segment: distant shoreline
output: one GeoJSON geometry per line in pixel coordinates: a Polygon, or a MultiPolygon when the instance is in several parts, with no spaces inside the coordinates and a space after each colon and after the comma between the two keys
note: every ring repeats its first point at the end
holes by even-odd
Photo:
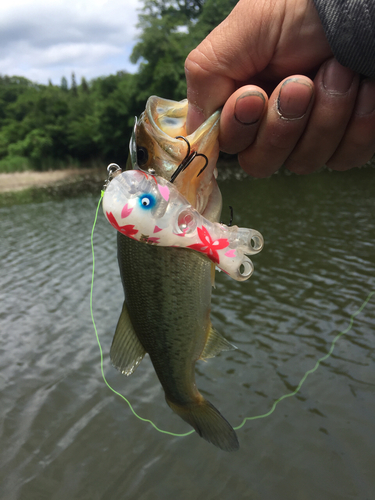
{"type": "Polygon", "coordinates": [[[106,169],[103,165],[103,168],[84,168],[80,169],[74,168],[41,172],[30,171],[9,173],[0,173],[0,207],[32,203],[36,203],[53,200],[61,200],[78,196],[91,194],[99,196],[107,175],[106,169]]]}
{"type": "MultiPolygon", "coordinates": [[[[30,171],[6,173],[0,173],[0,207],[31,203],[36,203],[53,200],[61,200],[78,196],[87,195],[100,195],[101,190],[107,177],[107,173],[106,168],[103,163],[103,167],[85,168],[70,168],[59,170],[53,170],[41,172],[34,171],[30,171]]],[[[221,181],[225,180],[232,177],[239,179],[245,179],[249,177],[239,166],[236,160],[231,158],[220,158],[218,163],[219,169],[219,177],[221,181]]],[[[357,169],[358,173],[363,168],[375,169],[375,157],[361,168],[357,169]]],[[[278,172],[282,174],[293,175],[282,169],[278,172]]],[[[332,172],[333,176],[341,172],[332,172]]]]}
{"type": "Polygon", "coordinates": [[[71,168],[60,170],[55,170],[40,172],[34,171],[30,171],[7,173],[0,173],[0,193],[16,192],[31,188],[35,188],[40,189],[52,186],[61,185],[67,185],[82,181],[88,180],[92,177],[98,178],[102,173],[103,181],[106,177],[106,170],[103,166],[103,169],[93,168],[85,168],[83,169],[71,168]]]}

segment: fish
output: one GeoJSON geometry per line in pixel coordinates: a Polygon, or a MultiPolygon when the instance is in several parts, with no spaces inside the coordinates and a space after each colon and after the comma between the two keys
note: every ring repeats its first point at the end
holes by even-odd
{"type": "Polygon", "coordinates": [[[153,96],[148,99],[144,112],[136,123],[130,142],[130,152],[125,171],[111,171],[103,199],[103,206],[107,219],[117,230],[117,255],[125,298],[112,343],[110,354],[112,364],[125,375],[131,375],[148,352],[170,408],[196,431],[203,439],[225,451],[235,451],[240,447],[235,430],[221,414],[198,390],[195,379],[195,365],[198,360],[204,360],[235,347],[215,330],[210,320],[211,294],[216,265],[222,265],[225,272],[240,280],[249,278],[253,270],[248,254],[257,253],[263,246],[263,237],[256,230],[241,230],[219,224],[222,204],[221,194],[216,181],[217,174],[216,165],[219,152],[218,140],[220,111],[215,112],[194,133],[186,135],[187,100],[177,102],[153,96]]]}

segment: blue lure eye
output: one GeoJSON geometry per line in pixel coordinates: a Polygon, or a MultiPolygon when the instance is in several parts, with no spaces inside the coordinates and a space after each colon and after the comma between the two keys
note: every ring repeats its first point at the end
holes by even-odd
{"type": "Polygon", "coordinates": [[[141,207],[146,210],[150,209],[154,206],[156,202],[155,197],[151,194],[144,194],[139,197],[141,207]]]}

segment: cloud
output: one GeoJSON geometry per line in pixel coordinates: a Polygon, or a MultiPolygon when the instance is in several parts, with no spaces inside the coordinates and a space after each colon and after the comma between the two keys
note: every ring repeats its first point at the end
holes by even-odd
{"type": "Polygon", "coordinates": [[[50,78],[55,83],[59,83],[62,76],[69,77],[73,70],[78,78],[84,76],[88,79],[122,70],[135,71],[135,66],[130,63],[129,58],[133,46],[136,41],[139,0],[56,0],[52,2],[47,0],[14,0],[10,2],[2,2],[0,6],[0,72],[4,74],[24,76],[40,83],[47,83],[50,78]]]}

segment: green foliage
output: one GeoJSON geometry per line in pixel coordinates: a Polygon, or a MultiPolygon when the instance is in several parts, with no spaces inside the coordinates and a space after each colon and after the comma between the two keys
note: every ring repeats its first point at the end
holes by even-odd
{"type": "Polygon", "coordinates": [[[67,79],[63,76],[61,80],[61,85],[60,85],[62,90],[67,91],[68,89],[68,84],[67,79]]]}
{"type": "Polygon", "coordinates": [[[136,97],[137,103],[144,102],[148,96],[153,94],[172,99],[179,100],[186,96],[186,87],[184,69],[184,62],[189,52],[213,29],[226,17],[238,1],[236,0],[144,0],[144,5],[140,14],[138,27],[142,30],[138,41],[133,50],[131,57],[132,63],[141,62],[137,76],[138,92],[136,97]]]}
{"type": "Polygon", "coordinates": [[[26,157],[14,156],[6,156],[0,160],[0,173],[22,172],[31,169],[30,161],[26,157]]]}
{"type": "Polygon", "coordinates": [[[139,116],[143,110],[148,96],[153,95],[179,100],[186,96],[186,87],[184,71],[184,62],[187,55],[230,11],[235,6],[236,0],[144,0],[139,18],[140,36],[131,56],[132,62],[139,62],[139,72],[133,75],[123,72],[87,82],[83,77],[79,86],[72,72],[70,89],[66,78],[62,77],[60,85],[38,85],[22,77],[0,76],[0,172],[29,169],[42,170],[73,163],[87,165],[114,161],[123,166],[126,161],[129,139],[134,123],[134,116],[139,116]]]}
{"type": "Polygon", "coordinates": [[[0,98],[3,104],[0,120],[0,172],[16,170],[19,161],[19,170],[32,167],[37,170],[44,170],[61,165],[79,162],[84,165],[97,163],[98,160],[104,163],[114,161],[125,163],[127,154],[129,137],[133,126],[135,112],[134,97],[136,90],[134,84],[134,76],[120,71],[115,75],[99,78],[89,83],[83,78],[81,85],[77,85],[72,74],[72,85],[70,89],[63,85],[35,85],[25,79],[18,82],[10,79],[0,79],[0,98]]]}
{"type": "Polygon", "coordinates": [[[144,101],[150,93],[177,100],[182,99],[186,93],[186,87],[181,83],[184,79],[184,61],[187,55],[192,48],[194,43],[189,35],[190,30],[202,11],[202,1],[190,1],[180,2],[172,0],[145,0],[138,26],[142,31],[139,41],[134,48],[131,59],[134,63],[141,61],[138,77],[139,100],[144,101]]]}
{"type": "Polygon", "coordinates": [[[211,31],[226,18],[231,11],[235,6],[238,0],[206,0],[203,7],[202,13],[198,22],[194,27],[192,35],[193,35],[197,45],[211,31]]]}
{"type": "Polygon", "coordinates": [[[78,94],[76,81],[75,74],[76,73],[72,72],[71,79],[71,91],[74,96],[78,96],[76,95],[78,94]]]}

